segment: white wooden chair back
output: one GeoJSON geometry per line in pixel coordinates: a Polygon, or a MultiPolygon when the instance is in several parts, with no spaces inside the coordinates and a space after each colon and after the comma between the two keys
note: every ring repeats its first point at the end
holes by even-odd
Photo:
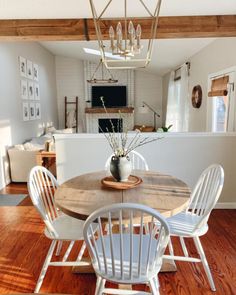
{"type": "MultiPolygon", "coordinates": [[[[149,169],[146,159],[139,153],[136,151],[131,151],[128,155],[131,161],[132,165],[132,169],[135,170],[144,170],[148,171],[149,169]]],[[[111,157],[114,155],[111,155],[107,160],[105,164],[105,170],[109,170],[111,157]]]]}
{"type": "Polygon", "coordinates": [[[202,173],[191,195],[190,203],[187,209],[187,212],[201,217],[197,226],[198,228],[202,226],[207,223],[209,216],[211,212],[218,200],[220,196],[223,187],[224,179],[224,170],[220,165],[214,164],[205,169],[202,173]]]}
{"type": "Polygon", "coordinates": [[[162,262],[162,257],[169,239],[169,230],[168,225],[162,216],[155,210],[144,205],[128,203],[121,203],[102,208],[92,213],[85,223],[84,228],[84,238],[88,248],[92,261],[93,266],[97,274],[102,277],[116,282],[133,283],[145,278],[152,278],[160,269],[162,262]],[[149,233],[144,234],[142,229],[137,233],[137,228],[134,227],[134,220],[140,224],[140,228],[144,228],[145,220],[147,223],[147,217],[150,222],[150,228],[149,233]],[[98,222],[97,232],[93,232],[92,223],[98,222]],[[116,230],[114,234],[113,226],[114,222],[116,225],[116,230]],[[104,232],[104,225],[108,230],[104,232]]]}
{"type": "Polygon", "coordinates": [[[55,204],[54,198],[54,194],[58,186],[57,181],[50,171],[49,171],[44,167],[40,166],[36,166],[31,169],[28,180],[28,191],[34,206],[36,207],[46,225],[49,232],[53,237],[57,237],[58,235],[55,229],[51,222],[59,216],[59,212],[55,204]]]}

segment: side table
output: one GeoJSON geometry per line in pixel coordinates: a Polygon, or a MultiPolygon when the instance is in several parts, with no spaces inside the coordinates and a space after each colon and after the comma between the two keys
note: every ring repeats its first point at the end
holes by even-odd
{"type": "Polygon", "coordinates": [[[47,168],[55,177],[56,175],[56,152],[54,151],[49,151],[41,150],[37,152],[36,157],[36,161],[38,166],[43,166],[47,168]]]}

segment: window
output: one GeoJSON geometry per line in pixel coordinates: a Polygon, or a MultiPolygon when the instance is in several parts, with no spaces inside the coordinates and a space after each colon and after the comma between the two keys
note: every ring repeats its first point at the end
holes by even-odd
{"type": "Polygon", "coordinates": [[[212,131],[215,132],[224,132],[228,130],[228,122],[229,104],[229,100],[228,96],[217,96],[212,98],[213,100],[213,114],[212,131]]]}
{"type": "Polygon", "coordinates": [[[188,72],[189,69],[187,63],[181,67],[180,72],[180,76],[176,76],[176,72],[172,71],[170,76],[168,90],[167,108],[166,119],[166,124],[165,122],[166,127],[172,125],[171,131],[178,132],[183,132],[188,131],[189,108],[188,85],[188,79],[189,81],[188,72]]]}
{"type": "Polygon", "coordinates": [[[235,93],[234,89],[235,77],[235,71],[229,71],[225,70],[220,73],[213,74],[209,76],[208,86],[209,92],[208,91],[207,112],[207,130],[213,132],[224,132],[235,131],[236,124],[235,119],[236,116],[235,111],[236,111],[235,106],[235,93]]]}

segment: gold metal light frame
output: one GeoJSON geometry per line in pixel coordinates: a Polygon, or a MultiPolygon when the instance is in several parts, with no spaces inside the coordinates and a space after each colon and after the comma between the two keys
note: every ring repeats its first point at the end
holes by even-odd
{"type": "MultiPolygon", "coordinates": [[[[147,39],[148,41],[145,57],[141,56],[143,52],[140,53],[140,58],[126,54],[119,54],[121,57],[121,59],[116,59],[108,58],[105,53],[106,47],[102,36],[101,29],[102,26],[104,31],[104,24],[108,19],[105,15],[112,2],[116,1],[118,0],[108,0],[108,2],[104,8],[99,15],[97,11],[94,3],[100,0],[89,0],[92,12],[95,28],[99,46],[101,53],[102,61],[107,69],[124,69],[145,68],[150,63],[151,59],[152,52],[153,46],[153,42],[156,37],[158,21],[161,4],[161,0],[152,0],[157,2],[153,14],[144,2],[144,0],[137,0],[135,1],[140,2],[149,17],[148,19],[151,21],[150,30],[150,37],[147,39]]],[[[132,17],[128,17],[127,10],[127,0],[123,0],[124,2],[124,17],[120,19],[116,18],[113,20],[117,19],[117,23],[122,23],[125,30],[125,38],[123,39],[125,42],[125,53],[128,41],[127,32],[129,26],[129,22],[136,18],[132,17]]],[[[107,30],[107,34],[109,34],[109,27],[107,30]]],[[[113,55],[116,56],[115,52],[113,55]]],[[[145,39],[141,39],[141,41],[145,39]]]]}

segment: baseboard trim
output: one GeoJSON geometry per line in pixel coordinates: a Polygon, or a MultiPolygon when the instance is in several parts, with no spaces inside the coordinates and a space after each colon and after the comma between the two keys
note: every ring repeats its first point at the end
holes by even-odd
{"type": "Polygon", "coordinates": [[[215,209],[236,209],[236,202],[226,202],[222,203],[218,203],[215,205],[215,209]]]}

